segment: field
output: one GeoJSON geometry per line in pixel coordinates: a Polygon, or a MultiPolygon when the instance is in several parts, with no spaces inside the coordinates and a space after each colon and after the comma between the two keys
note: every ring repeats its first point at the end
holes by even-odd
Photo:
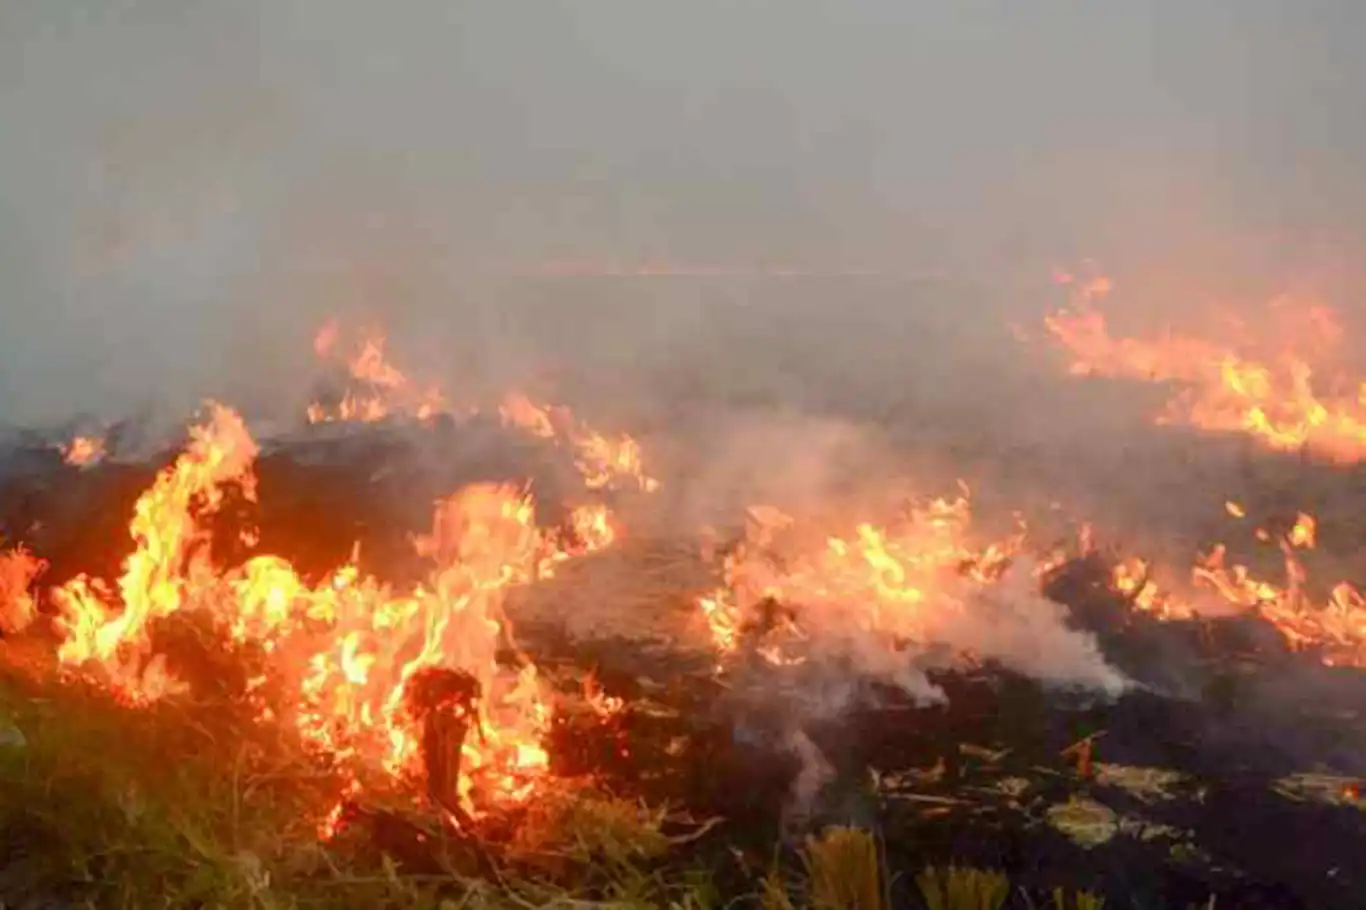
{"type": "MultiPolygon", "coordinates": [[[[1004,326],[966,328],[943,311],[892,306],[942,290],[855,284],[776,300],[712,301],[706,286],[670,290],[713,307],[678,341],[622,349],[601,339],[537,387],[473,409],[397,368],[381,341],[320,334],[319,356],[342,350],[306,421],[260,438],[228,407],[205,410],[188,439],[139,439],[136,423],[14,435],[0,471],[0,524],[10,545],[0,595],[7,608],[0,690],[0,904],[18,907],[724,907],[1354,907],[1366,901],[1358,779],[1366,775],[1358,713],[1362,695],[1356,462],[1314,436],[1287,449],[1191,408],[1186,420],[1150,425],[1170,390],[1060,380],[1039,345],[1021,345],[1004,326]],[[612,390],[627,361],[638,360],[632,396],[612,390]],[[1241,562],[1199,555],[1223,539],[1241,562]],[[821,308],[832,292],[861,306],[821,308]]],[[[604,295],[589,337],[642,337],[647,316],[604,295]]],[[[1181,367],[1165,380],[1199,389],[1210,370],[1181,367]]],[[[549,337],[571,330],[540,312],[525,319],[549,337]]]]}

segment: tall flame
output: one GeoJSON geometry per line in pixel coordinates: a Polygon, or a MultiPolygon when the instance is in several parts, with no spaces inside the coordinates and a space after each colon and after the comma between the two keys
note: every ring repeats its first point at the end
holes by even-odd
{"type": "Polygon", "coordinates": [[[506,645],[504,605],[510,589],[541,577],[560,561],[610,543],[614,532],[602,506],[585,506],[573,511],[568,535],[544,532],[535,525],[531,500],[521,488],[477,484],[437,503],[431,531],[414,542],[432,567],[424,584],[399,593],[348,564],[315,587],[307,583],[285,559],[259,554],[237,568],[221,569],[212,565],[201,520],[221,504],[230,483],[253,495],[252,461],[258,449],[237,414],[215,404],[206,423],[193,428],[187,449],[137,502],[129,529],[136,544],[114,592],[90,578],[77,578],[53,593],[62,611],[65,638],[58,651],[62,663],[99,672],[132,701],[151,701],[179,687],[155,643],[154,621],[185,611],[206,612],[233,640],[256,643],[270,659],[270,675],[284,688],[284,709],[305,739],[343,763],[402,776],[419,774],[417,724],[404,702],[410,683],[423,669],[459,669],[478,683],[472,738],[464,744],[459,796],[467,812],[499,800],[524,798],[549,765],[543,742],[550,711],[533,665],[509,666],[497,656],[506,645]]]}

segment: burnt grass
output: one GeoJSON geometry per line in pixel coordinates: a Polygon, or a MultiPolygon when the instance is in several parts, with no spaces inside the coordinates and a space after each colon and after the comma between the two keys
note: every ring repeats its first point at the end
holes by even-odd
{"type": "MultiPolygon", "coordinates": [[[[1366,779],[1366,741],[1355,713],[1366,700],[1366,675],[1323,666],[1313,654],[1291,653],[1265,622],[1244,618],[1161,623],[1135,612],[1107,587],[1105,566],[1085,558],[1065,565],[1047,581],[1045,594],[1070,608],[1074,624],[1095,634],[1107,658],[1137,683],[1115,701],[1045,687],[995,666],[932,675],[946,697],[938,704],[916,704],[903,692],[869,683],[839,714],[813,719],[779,697],[761,697],[781,671],[716,678],[710,657],[670,652],[628,641],[571,641],[553,627],[518,629],[522,645],[544,669],[592,670],[605,693],[624,697],[627,708],[609,720],[561,717],[549,745],[557,773],[594,775],[618,795],[685,808],[694,819],[721,818],[706,835],[672,849],[661,865],[709,869],[722,895],[749,895],[777,856],[795,868],[803,836],[830,823],[873,828],[884,842],[894,906],[919,906],[914,877],[924,867],[954,862],[1005,871],[1014,887],[1008,906],[1044,906],[1053,887],[1094,891],[1112,907],[1219,907],[1366,907],[1366,867],[1360,861],[1366,816],[1353,800],[1296,799],[1277,790],[1278,780],[1306,771],[1366,779]],[[1057,808],[1080,800],[1105,807],[1109,836],[1087,844],[1052,822],[1057,808]],[[1133,790],[1103,773],[1107,766],[1166,769],[1181,774],[1160,796],[1133,790]],[[809,800],[796,796],[804,765],[789,743],[798,730],[815,744],[830,768],[809,800]]],[[[419,434],[379,430],[300,439],[262,453],[258,504],[233,501],[219,519],[227,525],[245,516],[260,525],[262,546],[317,574],[339,563],[360,540],[362,567],[394,577],[416,569],[405,533],[427,526],[431,500],[468,481],[535,479],[539,502],[556,503],[554,492],[570,475],[552,453],[510,443],[492,427],[475,427],[476,443],[449,447],[451,425],[419,434]]],[[[133,502],[162,462],[69,469],[54,452],[30,446],[8,455],[0,481],[0,531],[7,541],[23,541],[50,563],[42,584],[58,584],[80,571],[113,578],[127,547],[125,525],[133,502]]],[[[380,825],[373,836],[410,866],[422,867],[420,849],[398,829],[385,835],[380,825]]]]}

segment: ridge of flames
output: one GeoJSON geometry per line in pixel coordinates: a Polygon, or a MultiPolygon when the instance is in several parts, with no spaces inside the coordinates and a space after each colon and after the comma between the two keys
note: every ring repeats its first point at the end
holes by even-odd
{"type": "MultiPolygon", "coordinates": [[[[189,446],[138,501],[130,527],[136,545],[115,591],[82,576],[53,591],[65,634],[57,656],[68,667],[96,668],[130,702],[149,702],[181,688],[152,642],[155,621],[194,609],[209,614],[235,641],[260,646],[287,692],[286,709],[303,738],[344,764],[377,767],[392,775],[419,774],[417,734],[402,702],[406,684],[421,669],[439,667],[462,669],[478,680],[477,741],[464,745],[460,798],[467,812],[499,800],[523,798],[547,769],[548,757],[541,743],[550,721],[549,705],[532,663],[506,669],[496,657],[505,640],[504,601],[511,588],[551,574],[558,562],[611,543],[612,533],[604,508],[581,506],[572,513],[573,543],[535,527],[531,498],[515,486],[483,484],[465,488],[437,504],[431,532],[416,539],[417,551],[432,562],[428,581],[408,592],[396,592],[348,564],[314,587],[303,580],[285,559],[258,554],[239,567],[223,570],[210,564],[202,522],[222,503],[227,486],[254,496],[252,468],[256,447],[237,413],[214,404],[205,423],[192,429],[189,446]]],[[[249,686],[265,685],[264,675],[249,686]]]]}
{"type": "MultiPolygon", "coordinates": [[[[855,524],[851,534],[825,535],[780,510],[764,506],[750,508],[742,540],[721,558],[721,584],[695,601],[723,668],[743,654],[751,653],[776,666],[805,662],[811,646],[825,646],[843,636],[870,636],[892,650],[907,642],[931,642],[953,614],[969,608],[964,595],[1001,582],[1019,560],[1029,560],[1037,582],[1074,556],[1105,555],[1112,589],[1136,611],[1162,621],[1192,621],[1208,615],[1248,612],[1270,622],[1291,650],[1313,652],[1327,665],[1366,667],[1366,597],[1348,581],[1334,583],[1322,600],[1313,598],[1303,554],[1317,547],[1317,525],[1313,516],[1302,512],[1279,537],[1258,528],[1256,538],[1280,551],[1285,578],[1280,583],[1228,559],[1228,545],[1219,543],[1196,557],[1189,571],[1190,595],[1160,584],[1149,561],[1137,556],[1099,553],[1091,526],[1082,525],[1075,548],[1031,553],[1023,520],[1014,534],[982,544],[972,541],[970,494],[965,487],[957,498],[937,498],[908,508],[900,519],[883,525],[865,521],[855,524]]],[[[1245,517],[1239,504],[1228,503],[1230,516],[1245,517]]]]}
{"type": "MultiPolygon", "coordinates": [[[[315,585],[304,580],[287,560],[262,553],[233,568],[214,566],[205,521],[221,507],[230,488],[254,502],[257,444],[235,410],[210,402],[204,421],[191,427],[185,449],[137,500],[128,529],[135,545],[115,585],[80,575],[50,593],[59,613],[58,663],[70,670],[93,671],[130,704],[145,704],[186,688],[157,644],[157,623],[179,614],[206,614],[234,644],[254,647],[267,658],[265,671],[246,683],[253,698],[274,683],[282,699],[255,699],[262,718],[289,720],[304,740],[351,773],[345,795],[355,797],[366,769],[401,778],[422,775],[420,724],[405,699],[411,681],[427,668],[465,672],[477,685],[469,740],[461,744],[458,807],[473,815],[490,806],[527,797],[549,769],[543,741],[551,719],[546,689],[529,659],[512,668],[498,658],[511,644],[504,605],[512,589],[552,575],[560,562],[610,545],[616,535],[607,509],[598,503],[574,507],[562,532],[540,530],[533,521],[533,502],[524,487],[491,484],[469,486],[436,503],[431,531],[414,539],[415,549],[430,565],[426,581],[400,592],[359,571],[354,558],[315,585]]],[[[546,407],[512,392],[499,408],[504,423],[556,444],[567,442],[588,489],[602,489],[624,479],[646,492],[658,486],[644,471],[639,444],[629,436],[607,438],[576,419],[568,409],[546,407]]],[[[352,387],[332,412],[315,403],[307,414],[309,421],[372,421],[398,414],[424,419],[453,412],[439,389],[418,387],[385,358],[383,337],[368,337],[346,364],[352,387]]],[[[0,554],[0,614],[17,629],[37,615],[31,587],[45,565],[21,547],[0,554]]],[[[83,468],[103,456],[103,439],[81,436],[62,448],[65,462],[83,468]]],[[[318,333],[314,351],[326,357],[338,340],[335,322],[318,333]]],[[[320,831],[329,835],[340,817],[340,804],[320,831]]],[[[241,542],[254,549],[256,530],[242,528],[241,542]]]]}
{"type": "MultiPolygon", "coordinates": [[[[421,774],[419,731],[403,700],[407,686],[422,670],[442,668],[466,671],[480,686],[470,738],[463,744],[459,799],[467,813],[528,797],[549,770],[543,741],[551,718],[547,690],[530,660],[511,667],[498,658],[509,642],[505,604],[513,589],[550,575],[562,561],[612,544],[614,533],[607,509],[597,504],[573,509],[568,532],[543,531],[533,521],[533,502],[523,487],[489,484],[467,487],[436,503],[431,530],[413,541],[430,568],[424,583],[402,592],[360,573],[354,559],[312,584],[281,557],[258,553],[236,568],[213,565],[205,523],[233,491],[254,500],[256,444],[237,412],[213,403],[180,455],[138,500],[128,528],[135,545],[115,586],[82,576],[52,591],[63,635],[57,657],[65,667],[95,670],[130,702],[147,703],[184,688],[155,642],[158,622],[182,613],[207,613],[233,642],[260,649],[268,671],[247,684],[252,693],[278,683],[285,693],[280,716],[320,751],[355,772],[349,794],[355,795],[364,769],[402,778],[421,774]]],[[[964,591],[999,583],[1025,551],[1027,529],[981,545],[972,538],[970,492],[963,485],[958,496],[914,503],[891,523],[859,522],[837,535],[768,506],[750,508],[743,540],[722,559],[722,584],[696,602],[723,662],[750,649],[773,664],[801,662],[810,644],[831,636],[868,635],[894,648],[902,641],[933,639],[936,623],[967,606],[964,591]]],[[[1112,338],[1094,304],[1109,293],[1109,282],[1061,277],[1077,298],[1072,309],[1049,316],[1048,329],[1074,353],[1074,372],[1165,379],[1188,386],[1163,419],[1183,418],[1207,429],[1239,429],[1276,448],[1298,443],[1343,456],[1366,442],[1352,416],[1334,417],[1328,401],[1308,393],[1309,369],[1280,372],[1230,353],[1231,346],[1171,337],[1155,343],[1112,338]]],[[[1227,559],[1227,547],[1218,544],[1195,562],[1190,582],[1230,607],[1265,616],[1295,650],[1317,650],[1326,663],[1366,666],[1366,598],[1345,582],[1334,587],[1323,605],[1311,602],[1302,554],[1316,546],[1314,517],[1302,514],[1283,535],[1257,534],[1280,548],[1286,579],[1278,585],[1227,559]]],[[[514,391],[498,407],[503,423],[569,448],[588,488],[597,490],[622,481],[652,491],[635,439],[599,435],[566,409],[544,406],[514,391]]],[[[310,421],[371,421],[398,414],[419,418],[461,414],[439,390],[418,385],[387,361],[382,337],[370,337],[345,364],[352,387],[334,408],[312,405],[310,421]]],[[[1137,610],[1165,620],[1198,618],[1195,602],[1159,586],[1143,559],[1115,557],[1110,582],[1137,610]]],[[[24,549],[0,553],[0,601],[10,615],[33,615],[31,588],[43,564],[24,549]]],[[[334,324],[318,334],[318,355],[331,357],[339,339],[334,324]]],[[[1065,558],[1055,553],[1035,561],[1040,577],[1065,558]]],[[[1081,551],[1094,552],[1089,530],[1082,531],[1081,551]]],[[[246,527],[241,540],[254,547],[255,532],[246,527]]]]}
{"type": "MultiPolygon", "coordinates": [[[[425,421],[442,415],[458,419],[475,416],[480,410],[472,405],[455,406],[438,387],[417,383],[387,360],[385,338],[379,334],[362,335],[349,358],[340,352],[341,329],[336,322],[329,322],[320,329],[314,341],[314,352],[322,359],[343,363],[350,385],[333,407],[316,400],[307,407],[306,416],[310,423],[353,422],[374,422],[402,415],[425,421]]],[[[501,423],[555,444],[566,444],[584,481],[590,489],[603,489],[623,481],[647,492],[656,490],[659,482],[646,474],[640,444],[629,435],[605,436],[578,419],[569,408],[535,401],[516,389],[505,394],[497,409],[501,423]]]]}
{"type": "Polygon", "coordinates": [[[960,585],[985,586],[999,581],[1023,548],[1026,532],[1022,521],[1016,534],[979,547],[970,541],[971,510],[969,489],[961,484],[960,496],[910,504],[898,520],[883,526],[866,520],[854,524],[851,534],[814,536],[794,517],[768,505],[749,508],[743,539],[723,558],[721,586],[696,600],[716,649],[726,660],[751,645],[760,657],[775,665],[803,662],[802,645],[812,639],[844,634],[871,635],[888,643],[929,638],[942,613],[965,608],[953,590],[960,585]],[[800,604],[801,615],[787,611],[800,604]]]}
{"type": "MultiPolygon", "coordinates": [[[[1317,547],[1317,521],[1312,515],[1300,512],[1288,530],[1276,537],[1260,527],[1253,534],[1263,544],[1274,544],[1280,552],[1284,578],[1280,583],[1261,576],[1244,564],[1228,562],[1228,545],[1219,542],[1197,558],[1189,573],[1193,589],[1215,595],[1217,607],[1258,615],[1273,625],[1292,651],[1316,651],[1326,665],[1366,667],[1366,598],[1357,587],[1345,581],[1337,581],[1317,603],[1309,588],[1309,572],[1301,555],[1317,547]]],[[[1197,620],[1202,611],[1189,599],[1163,588],[1152,577],[1152,566],[1138,557],[1118,559],[1112,569],[1112,585],[1138,610],[1162,620],[1197,620]]],[[[1231,501],[1225,507],[1236,520],[1246,517],[1242,506],[1231,501]]]]}
{"type": "Polygon", "coordinates": [[[1366,458],[1366,381],[1327,374],[1326,365],[1343,334],[1333,310],[1320,306],[1298,306],[1292,301],[1277,301],[1272,314],[1287,323],[1279,336],[1283,347],[1263,357],[1249,351],[1255,345],[1230,338],[1212,341],[1169,332],[1151,339],[1113,336],[1100,306],[1114,289],[1111,280],[1102,276],[1083,278],[1060,272],[1054,280],[1069,292],[1068,302],[1045,317],[1045,328],[1072,358],[1068,371],[1077,376],[1098,376],[1177,384],[1180,389],[1157,418],[1159,424],[1184,424],[1212,432],[1246,434],[1267,448],[1283,451],[1305,450],[1337,462],[1354,463],[1366,458]],[[1295,345],[1284,339],[1307,335],[1304,345],[1295,345]]]}

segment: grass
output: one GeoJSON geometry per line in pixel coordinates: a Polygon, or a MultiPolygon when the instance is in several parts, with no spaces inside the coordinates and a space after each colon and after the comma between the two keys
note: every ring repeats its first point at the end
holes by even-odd
{"type": "Polygon", "coordinates": [[[1005,876],[996,872],[953,866],[940,869],[931,868],[923,871],[917,878],[917,885],[929,910],[1000,910],[1009,894],[1009,883],[1005,876]]]}
{"type": "MultiPolygon", "coordinates": [[[[268,910],[407,908],[413,910],[588,908],[715,910],[740,904],[774,910],[890,910],[892,882],[878,838],[865,830],[835,827],[808,838],[794,866],[777,863],[736,894],[732,876],[723,894],[714,871],[679,857],[679,816],[582,785],[566,785],[535,801],[510,832],[479,846],[413,822],[407,833],[425,841],[418,864],[402,848],[380,849],[374,830],[361,828],[326,845],[316,838],[316,822],[339,795],[340,778],[309,758],[280,728],[258,723],[230,702],[162,704],[154,708],[127,709],[96,688],[0,675],[0,857],[0,907],[178,908],[268,910]]],[[[1000,873],[951,866],[924,870],[915,880],[925,910],[999,910],[1010,890],[1000,873]]],[[[1098,897],[1056,893],[1055,910],[1101,910],[1098,897]]]]}
{"type": "Polygon", "coordinates": [[[7,678],[0,684],[0,837],[0,907],[23,906],[57,900],[79,907],[328,908],[565,907],[587,901],[623,906],[711,906],[700,874],[665,876],[655,866],[679,842],[662,831],[671,813],[580,787],[549,794],[519,820],[515,836],[497,844],[497,854],[452,839],[446,844],[437,825],[422,831],[421,817],[406,818],[395,851],[378,850],[369,828],[320,844],[316,825],[341,793],[341,778],[309,758],[278,728],[261,724],[228,702],[126,708],[95,688],[7,678]],[[415,840],[425,840],[419,863],[401,857],[415,840]]]}

